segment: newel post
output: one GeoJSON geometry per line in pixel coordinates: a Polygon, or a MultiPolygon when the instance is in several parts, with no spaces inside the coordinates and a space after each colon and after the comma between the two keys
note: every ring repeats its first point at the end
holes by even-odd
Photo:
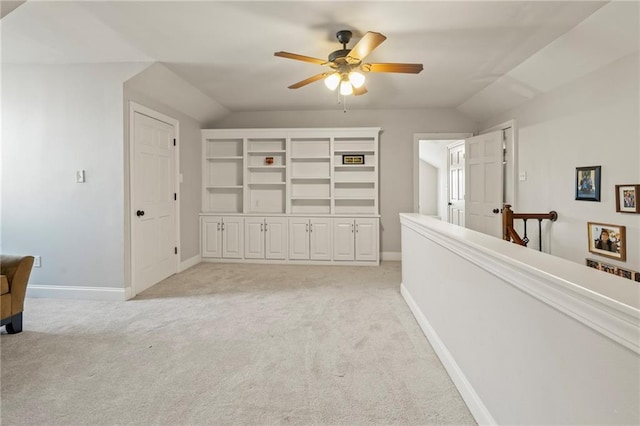
{"type": "Polygon", "coordinates": [[[507,241],[511,241],[511,235],[509,230],[513,227],[513,212],[511,209],[511,205],[507,204],[504,204],[502,212],[502,219],[503,239],[507,241]]]}

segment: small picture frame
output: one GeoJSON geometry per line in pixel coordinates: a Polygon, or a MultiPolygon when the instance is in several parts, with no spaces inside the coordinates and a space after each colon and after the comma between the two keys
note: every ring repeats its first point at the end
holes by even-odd
{"type": "Polygon", "coordinates": [[[585,167],[576,167],[575,186],[575,199],[583,201],[600,201],[601,193],[601,166],[589,166],[585,167]]]}
{"type": "Polygon", "coordinates": [[[624,226],[591,222],[588,222],[588,244],[589,252],[622,261],[626,261],[626,238],[625,233],[626,229],[624,226]]]}
{"type": "Polygon", "coordinates": [[[596,260],[587,258],[585,260],[587,266],[591,268],[618,276],[627,279],[634,281],[640,282],[640,272],[635,271],[624,268],[596,260]]]}
{"type": "Polygon", "coordinates": [[[638,198],[640,194],[640,184],[629,184],[625,185],[615,185],[616,207],[616,212],[625,213],[633,213],[640,214],[640,204],[638,198]]]}
{"type": "Polygon", "coordinates": [[[365,157],[366,156],[358,154],[358,155],[351,154],[347,155],[342,155],[342,164],[345,165],[364,165],[365,163],[365,157]]]}

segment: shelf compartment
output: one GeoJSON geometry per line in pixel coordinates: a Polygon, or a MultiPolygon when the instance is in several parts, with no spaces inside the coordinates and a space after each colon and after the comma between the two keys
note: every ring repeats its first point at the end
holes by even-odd
{"type": "Polygon", "coordinates": [[[221,162],[216,162],[215,167],[210,167],[203,171],[206,175],[204,180],[205,186],[216,186],[220,187],[225,186],[241,186],[243,183],[243,163],[239,161],[219,161],[221,162]]]}
{"type": "Polygon", "coordinates": [[[327,199],[291,199],[291,213],[296,214],[330,214],[331,210],[330,199],[326,198],[327,199]]]}
{"type": "Polygon", "coordinates": [[[210,186],[205,187],[210,190],[225,189],[243,189],[243,186],[239,185],[214,185],[210,186]]]}
{"type": "Polygon", "coordinates": [[[286,169],[283,167],[279,168],[275,168],[270,166],[271,167],[250,168],[248,171],[248,175],[247,180],[253,184],[271,184],[275,183],[284,184],[286,181],[286,169]]]}
{"type": "Polygon", "coordinates": [[[247,163],[248,167],[268,167],[272,168],[277,167],[284,167],[286,162],[286,155],[284,152],[276,153],[272,152],[268,153],[263,152],[259,153],[251,152],[248,155],[248,161],[247,163]],[[273,157],[273,164],[266,164],[266,157],[273,157]]]}
{"type": "Polygon", "coordinates": [[[205,157],[237,157],[243,155],[243,138],[232,139],[207,139],[206,144],[205,157]]]}
{"type": "Polygon", "coordinates": [[[294,177],[291,177],[291,180],[306,181],[319,180],[323,181],[330,180],[330,176],[298,176],[294,177]]]}
{"type": "Polygon", "coordinates": [[[347,169],[341,168],[335,170],[334,179],[337,181],[346,183],[347,182],[374,182],[376,177],[374,168],[363,168],[355,170],[353,168],[347,169]]]}
{"type": "Polygon", "coordinates": [[[251,186],[248,192],[248,199],[249,207],[248,212],[253,213],[285,213],[285,189],[284,185],[260,185],[256,186],[251,186]]]}
{"type": "Polygon", "coordinates": [[[286,183],[284,182],[252,182],[247,184],[250,186],[277,186],[286,185],[286,183]]]}
{"type": "Polygon", "coordinates": [[[291,157],[322,157],[330,155],[330,138],[291,138],[291,157]]]}
{"type": "Polygon", "coordinates": [[[330,197],[330,188],[329,181],[325,181],[313,180],[314,181],[293,182],[291,186],[291,197],[326,197],[330,197]]]}
{"type": "Polygon", "coordinates": [[[208,187],[205,196],[205,202],[203,207],[206,212],[223,213],[243,213],[243,194],[242,187],[231,187],[227,188],[221,187],[208,187]]]}
{"type": "Polygon", "coordinates": [[[206,160],[211,161],[230,161],[243,160],[243,156],[218,156],[216,157],[207,157],[206,160]]]}
{"type": "Polygon", "coordinates": [[[291,167],[291,175],[298,178],[303,177],[326,176],[331,176],[330,161],[314,162],[309,162],[305,161],[303,162],[292,162],[291,167]]]}
{"type": "Polygon", "coordinates": [[[356,153],[365,152],[375,152],[375,140],[371,138],[334,138],[334,152],[352,152],[356,153]]]}
{"type": "Polygon", "coordinates": [[[335,213],[338,214],[375,214],[375,199],[334,199],[335,207],[335,213]]]}
{"type": "Polygon", "coordinates": [[[331,158],[331,156],[301,156],[299,157],[292,157],[291,160],[294,161],[329,161],[331,158]]]}
{"type": "Polygon", "coordinates": [[[376,191],[375,184],[372,182],[340,182],[334,184],[334,195],[336,199],[347,199],[351,198],[356,199],[362,198],[365,199],[375,199],[376,191]]]}
{"type": "Polygon", "coordinates": [[[249,138],[247,141],[247,152],[259,152],[263,153],[270,152],[277,152],[284,153],[286,148],[286,138],[249,138]]]}

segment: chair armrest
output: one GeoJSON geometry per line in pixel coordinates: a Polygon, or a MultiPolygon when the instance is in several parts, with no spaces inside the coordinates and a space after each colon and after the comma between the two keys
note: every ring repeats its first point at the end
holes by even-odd
{"type": "Polygon", "coordinates": [[[33,256],[22,256],[0,255],[0,274],[6,275],[9,283],[9,288],[11,295],[11,310],[13,315],[23,311],[23,308],[27,285],[32,268],[34,260],[33,256]]]}

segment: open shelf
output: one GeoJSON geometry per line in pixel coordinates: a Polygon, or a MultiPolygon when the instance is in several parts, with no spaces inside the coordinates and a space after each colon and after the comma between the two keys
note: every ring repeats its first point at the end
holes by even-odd
{"type": "Polygon", "coordinates": [[[372,170],[376,167],[373,165],[369,165],[363,164],[365,165],[360,164],[356,165],[343,165],[339,164],[341,165],[335,165],[334,168],[337,169],[363,169],[372,170]]]}
{"type": "Polygon", "coordinates": [[[329,161],[331,158],[331,156],[301,156],[299,157],[292,157],[291,160],[294,161],[329,161]]]}
{"type": "Polygon", "coordinates": [[[248,169],[285,169],[286,167],[287,166],[281,165],[276,165],[268,166],[264,165],[266,166],[248,166],[248,169]]]}
{"type": "Polygon", "coordinates": [[[301,176],[299,177],[291,177],[291,180],[303,180],[301,181],[310,180],[329,180],[331,179],[330,176],[301,176]]]}
{"type": "Polygon", "coordinates": [[[239,185],[214,185],[210,186],[205,187],[210,190],[221,189],[243,189],[243,186],[239,185]]]}
{"type": "Polygon", "coordinates": [[[241,156],[218,156],[214,157],[206,157],[206,160],[213,161],[228,161],[243,160],[243,157],[241,156]]]}
{"type": "Polygon", "coordinates": [[[270,182],[272,183],[266,182],[252,182],[247,184],[250,186],[279,186],[286,185],[286,183],[284,182],[270,182]]]}

